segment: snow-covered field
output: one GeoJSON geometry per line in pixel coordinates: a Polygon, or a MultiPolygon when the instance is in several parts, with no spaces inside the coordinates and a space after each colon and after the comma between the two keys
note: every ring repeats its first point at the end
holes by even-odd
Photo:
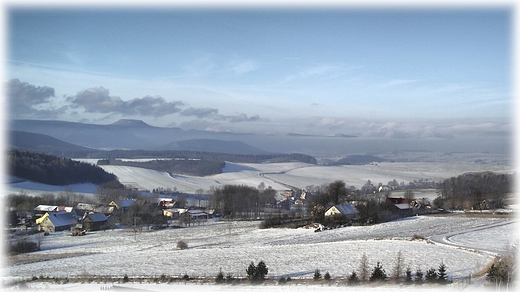
{"type": "Polygon", "coordinates": [[[124,274],[131,276],[158,276],[162,275],[179,276],[185,275],[215,277],[220,268],[226,274],[245,278],[245,270],[250,262],[265,261],[269,269],[268,277],[312,278],[315,269],[330,273],[333,278],[345,278],[354,270],[358,270],[361,254],[366,253],[371,268],[380,260],[387,273],[391,273],[398,252],[402,251],[405,263],[414,271],[419,268],[424,271],[430,268],[437,268],[441,261],[447,265],[449,277],[455,280],[463,278],[482,269],[493,257],[492,253],[477,251],[492,248],[503,252],[515,239],[516,222],[506,218],[470,218],[463,215],[445,217],[419,216],[372,226],[345,227],[316,233],[311,229],[258,229],[258,222],[236,221],[210,221],[203,226],[136,233],[126,229],[93,232],[83,237],[68,236],[68,232],[58,232],[44,238],[39,252],[19,255],[10,258],[11,264],[4,268],[4,274],[13,277],[53,276],[64,277],[95,275],[120,276],[124,274]],[[457,245],[460,241],[465,247],[452,246],[429,240],[410,240],[414,235],[421,236],[427,239],[435,235],[458,232],[454,241],[457,245]],[[181,239],[190,247],[186,250],[177,249],[176,244],[181,239]],[[464,232],[472,228],[488,226],[476,232],[464,232]]]}
{"type": "MultiPolygon", "coordinates": [[[[516,170],[512,165],[504,164],[490,164],[459,162],[454,163],[442,162],[388,162],[364,165],[328,166],[315,165],[298,162],[282,163],[248,164],[231,163],[227,162],[222,172],[224,173],[202,177],[183,175],[171,175],[167,173],[134,167],[106,165],[100,166],[105,170],[116,175],[123,184],[133,185],[138,188],[151,190],[159,187],[175,189],[182,192],[195,193],[200,189],[207,191],[210,187],[228,184],[245,185],[257,188],[262,181],[266,187],[270,186],[274,189],[280,191],[287,189],[287,185],[303,189],[311,185],[317,186],[330,183],[336,180],[343,180],[349,186],[360,188],[369,180],[376,186],[379,182],[386,184],[394,179],[407,184],[411,181],[422,179],[439,182],[450,177],[459,175],[468,172],[491,171],[499,173],[512,173],[516,170]]],[[[82,162],[95,163],[98,161],[83,159],[82,162]]],[[[24,186],[11,185],[20,188],[24,186]]]]}

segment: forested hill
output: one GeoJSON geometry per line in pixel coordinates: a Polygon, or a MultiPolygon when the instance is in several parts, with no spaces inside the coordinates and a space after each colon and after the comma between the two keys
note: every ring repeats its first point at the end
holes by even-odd
{"type": "Polygon", "coordinates": [[[97,166],[72,160],[67,158],[61,158],[51,155],[26,151],[14,150],[10,150],[8,154],[8,171],[10,175],[46,184],[55,185],[65,185],[81,183],[87,183],[100,184],[118,179],[116,176],[105,171],[101,168],[97,166]]]}

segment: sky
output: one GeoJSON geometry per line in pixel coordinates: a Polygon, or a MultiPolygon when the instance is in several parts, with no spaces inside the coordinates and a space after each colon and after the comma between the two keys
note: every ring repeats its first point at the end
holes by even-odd
{"type": "Polygon", "coordinates": [[[9,5],[6,9],[5,81],[9,104],[7,112],[10,119],[51,119],[107,125],[120,119],[140,119],[153,126],[229,132],[295,133],[332,135],[336,134],[441,136],[463,131],[485,135],[511,133],[513,122],[513,9],[509,6],[367,7],[336,5],[310,8],[301,6],[275,7],[223,7],[153,6],[145,8],[89,6],[80,8],[64,6],[39,7],[9,5]]]}

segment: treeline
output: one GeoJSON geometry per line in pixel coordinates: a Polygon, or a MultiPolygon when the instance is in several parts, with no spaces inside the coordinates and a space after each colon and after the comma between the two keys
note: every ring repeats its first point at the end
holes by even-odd
{"type": "MultiPolygon", "coordinates": [[[[317,163],[315,158],[311,156],[296,153],[290,154],[273,154],[251,155],[225,154],[202,152],[180,151],[158,151],[124,150],[113,150],[105,153],[98,164],[109,165],[116,165],[140,167],[165,172],[199,176],[203,176],[221,173],[226,161],[238,163],[246,163],[285,162],[298,161],[313,164],[317,163]],[[145,157],[159,158],[153,160],[140,162],[134,161],[124,161],[119,158],[143,158],[145,157]]],[[[99,158],[95,155],[94,157],[99,158]]]]}
{"type": "Polygon", "coordinates": [[[219,161],[226,161],[238,163],[254,163],[277,162],[285,162],[298,161],[313,164],[318,164],[315,158],[311,156],[299,153],[283,154],[250,154],[246,155],[242,154],[236,154],[218,153],[194,151],[174,150],[160,150],[156,151],[152,150],[111,150],[109,151],[99,151],[90,153],[87,158],[111,159],[120,158],[176,158],[195,159],[219,161]]]}
{"type": "Polygon", "coordinates": [[[136,161],[125,161],[117,159],[102,160],[97,164],[112,165],[131,166],[173,173],[198,176],[202,176],[222,173],[222,170],[225,165],[225,161],[210,159],[183,159],[169,159],[165,160],[161,159],[140,162],[136,161]]]}
{"type": "Polygon", "coordinates": [[[55,185],[64,185],[82,183],[87,183],[100,184],[118,179],[115,175],[108,173],[99,167],[89,164],[72,160],[67,158],[62,158],[51,155],[18,150],[10,150],[7,157],[8,163],[8,171],[10,175],[46,184],[55,185]]]}
{"type": "Polygon", "coordinates": [[[456,177],[452,177],[441,182],[438,189],[439,198],[435,202],[436,205],[452,209],[489,209],[502,208],[504,205],[504,201],[511,192],[513,184],[513,174],[498,174],[491,172],[481,172],[479,173],[466,173],[456,177]]]}
{"type": "Polygon", "coordinates": [[[259,216],[266,206],[273,206],[275,203],[275,197],[276,191],[270,187],[266,188],[258,188],[258,189],[243,185],[224,185],[223,187],[213,188],[212,204],[217,212],[227,218],[235,218],[239,217],[254,218],[259,216]]]}

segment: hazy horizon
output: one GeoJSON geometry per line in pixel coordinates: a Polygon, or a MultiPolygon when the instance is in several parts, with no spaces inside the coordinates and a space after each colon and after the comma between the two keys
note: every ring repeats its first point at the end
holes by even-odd
{"type": "Polygon", "coordinates": [[[403,6],[393,8],[334,6],[312,9],[296,6],[292,7],[224,8],[161,6],[145,9],[94,7],[77,8],[64,6],[42,8],[11,5],[6,6],[7,41],[6,73],[9,107],[6,112],[9,119],[28,119],[59,120],[97,124],[110,124],[122,118],[142,120],[153,126],[225,132],[276,134],[292,133],[331,136],[339,134],[371,138],[406,139],[497,139],[509,142],[513,135],[512,52],[512,9],[503,6],[414,8],[403,6]]]}

